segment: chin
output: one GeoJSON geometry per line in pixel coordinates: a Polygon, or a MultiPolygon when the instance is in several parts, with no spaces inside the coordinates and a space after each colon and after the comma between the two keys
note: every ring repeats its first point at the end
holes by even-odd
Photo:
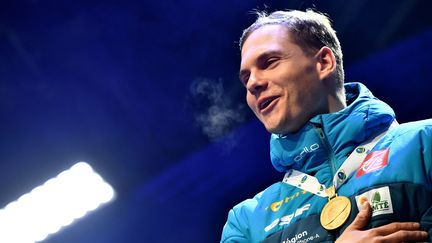
{"type": "Polygon", "coordinates": [[[268,132],[275,134],[285,134],[292,133],[296,132],[301,129],[304,123],[298,116],[293,116],[291,115],[289,116],[285,114],[284,116],[277,116],[259,117],[259,119],[263,124],[268,132]]]}
{"type": "Polygon", "coordinates": [[[265,124],[265,127],[268,132],[275,134],[283,134],[294,133],[301,129],[301,125],[300,127],[296,126],[289,126],[275,125],[265,124]]]}
{"type": "Polygon", "coordinates": [[[270,133],[277,134],[283,134],[285,129],[280,128],[282,127],[275,126],[265,125],[266,130],[270,133]]]}

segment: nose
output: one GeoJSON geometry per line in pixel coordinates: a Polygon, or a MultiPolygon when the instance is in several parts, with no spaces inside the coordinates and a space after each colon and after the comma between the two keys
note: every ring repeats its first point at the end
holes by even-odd
{"type": "Polygon", "coordinates": [[[247,87],[248,91],[254,95],[256,95],[258,94],[267,88],[268,84],[268,83],[265,79],[261,77],[257,77],[256,75],[251,74],[251,75],[247,83],[246,89],[247,87]]]}

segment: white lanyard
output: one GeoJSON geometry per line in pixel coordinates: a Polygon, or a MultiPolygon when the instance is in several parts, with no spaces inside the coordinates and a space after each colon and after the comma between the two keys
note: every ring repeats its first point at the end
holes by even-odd
{"type": "MultiPolygon", "coordinates": [[[[380,139],[386,135],[388,131],[398,125],[398,124],[395,120],[387,130],[380,134],[370,141],[360,145],[355,149],[336,172],[333,178],[333,185],[336,190],[357,170],[369,151],[376,145],[380,139]]],[[[326,186],[320,183],[317,178],[304,173],[293,169],[285,174],[283,182],[314,194],[323,197],[327,197],[331,196],[326,191],[326,186]]]]}

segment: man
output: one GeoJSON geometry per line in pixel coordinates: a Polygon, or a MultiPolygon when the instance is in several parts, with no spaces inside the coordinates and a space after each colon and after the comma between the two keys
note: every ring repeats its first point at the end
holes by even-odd
{"type": "Polygon", "coordinates": [[[319,242],[326,241],[349,242],[387,242],[430,241],[432,222],[432,120],[428,120],[398,125],[393,110],[385,103],[375,98],[365,86],[359,83],[344,83],[344,76],[341,47],[328,19],[323,14],[309,11],[278,11],[269,15],[259,14],[257,21],[244,31],[240,40],[241,56],[240,78],[247,90],[247,102],[249,106],[268,131],[272,133],[270,145],[272,163],[277,170],[286,174],[283,180],[272,185],[252,199],[245,200],[230,211],[227,222],[224,227],[221,242],[319,242]]]}

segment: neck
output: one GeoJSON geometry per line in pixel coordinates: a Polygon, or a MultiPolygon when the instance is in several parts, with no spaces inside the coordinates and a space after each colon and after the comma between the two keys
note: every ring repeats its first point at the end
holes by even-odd
{"type": "Polygon", "coordinates": [[[346,103],[345,92],[343,88],[341,91],[337,92],[334,94],[329,95],[327,102],[328,102],[329,111],[330,113],[337,112],[343,109],[348,105],[346,103]]]}

